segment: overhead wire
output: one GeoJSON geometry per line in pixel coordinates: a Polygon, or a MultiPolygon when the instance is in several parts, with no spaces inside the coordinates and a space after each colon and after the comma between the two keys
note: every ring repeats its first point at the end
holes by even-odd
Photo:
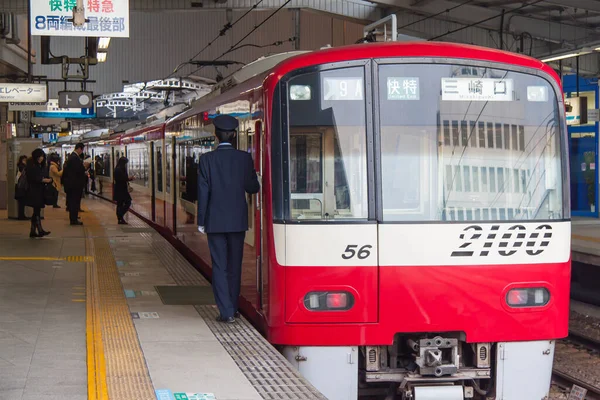
{"type": "Polygon", "coordinates": [[[546,0],[536,0],[532,2],[524,4],[522,6],[512,9],[508,10],[504,12],[478,21],[447,32],[429,39],[428,41],[436,40],[446,36],[478,25],[492,20],[498,18],[502,17],[502,15],[511,14],[528,7],[529,7],[546,0]]]}
{"type": "MultiPolygon", "coordinates": [[[[233,45],[229,49],[213,60],[213,62],[218,60],[233,50],[237,46],[251,35],[263,25],[280,11],[288,5],[292,0],[288,0],[274,11],[261,22],[257,25],[247,34],[241,39],[233,45]]],[[[206,66],[201,66],[186,76],[188,77],[203,69],[206,66]]]]}

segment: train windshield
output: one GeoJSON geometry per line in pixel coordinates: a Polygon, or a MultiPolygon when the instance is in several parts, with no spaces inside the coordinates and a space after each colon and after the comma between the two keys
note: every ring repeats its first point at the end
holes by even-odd
{"type": "Polygon", "coordinates": [[[306,73],[291,78],[288,83],[289,169],[289,218],[294,219],[365,219],[375,215],[374,205],[379,204],[378,217],[384,221],[482,221],[562,219],[567,217],[563,200],[564,176],[561,157],[561,134],[563,125],[554,88],[545,79],[528,73],[474,66],[439,64],[381,64],[374,67],[372,77],[364,66],[339,68],[306,73]],[[370,137],[375,146],[369,150],[370,137]]]}
{"type": "Polygon", "coordinates": [[[561,135],[562,127],[556,95],[551,85],[543,78],[529,74],[504,70],[468,66],[424,64],[400,65],[379,65],[378,83],[383,219],[387,221],[440,220],[466,221],[481,220],[538,220],[563,218],[563,174],[561,170],[561,135]]]}

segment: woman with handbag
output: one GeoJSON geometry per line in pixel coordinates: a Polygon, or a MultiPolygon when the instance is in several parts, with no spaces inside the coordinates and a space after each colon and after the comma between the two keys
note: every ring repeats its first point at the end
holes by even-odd
{"type": "Polygon", "coordinates": [[[33,208],[33,212],[31,220],[30,238],[47,236],[52,232],[46,231],[42,227],[40,214],[43,207],[44,209],[46,204],[45,193],[45,188],[46,184],[51,183],[52,179],[46,176],[46,170],[45,166],[46,156],[42,149],[37,149],[32,152],[32,156],[27,161],[27,165],[25,170],[28,186],[25,198],[25,205],[33,208]]]}
{"type": "MultiPolygon", "coordinates": [[[[52,183],[59,193],[62,187],[61,183],[61,179],[63,175],[64,170],[59,168],[60,158],[57,154],[53,154],[49,156],[50,163],[49,174],[52,179],[52,183]]],[[[55,204],[53,204],[53,208],[62,208],[58,204],[58,195],[57,200],[55,204]]]]}
{"type": "Polygon", "coordinates": [[[132,199],[130,193],[130,189],[129,182],[135,179],[128,176],[127,168],[128,160],[126,157],[120,157],[114,171],[114,181],[113,198],[117,204],[116,213],[118,221],[118,224],[128,224],[124,219],[125,214],[127,213],[131,205],[132,199]]]}

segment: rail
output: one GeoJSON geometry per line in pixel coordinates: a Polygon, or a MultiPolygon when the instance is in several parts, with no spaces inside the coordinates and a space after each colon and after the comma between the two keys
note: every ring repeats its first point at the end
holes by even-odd
{"type": "MultiPolygon", "coordinates": [[[[585,399],[600,400],[600,387],[583,379],[560,368],[557,368],[555,363],[553,370],[553,382],[559,386],[570,390],[574,384],[588,391],[585,399]]],[[[570,331],[568,337],[562,341],[565,344],[576,347],[582,352],[592,353],[597,357],[600,363],[600,343],[596,340],[576,331],[570,331]]]]}

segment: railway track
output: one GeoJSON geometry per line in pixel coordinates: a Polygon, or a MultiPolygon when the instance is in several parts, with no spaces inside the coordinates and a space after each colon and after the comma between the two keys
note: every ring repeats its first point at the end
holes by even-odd
{"type": "Polygon", "coordinates": [[[553,383],[559,387],[569,390],[575,385],[587,390],[586,399],[600,399],[600,343],[596,340],[578,332],[570,331],[569,337],[557,343],[553,373],[553,383]]]}

